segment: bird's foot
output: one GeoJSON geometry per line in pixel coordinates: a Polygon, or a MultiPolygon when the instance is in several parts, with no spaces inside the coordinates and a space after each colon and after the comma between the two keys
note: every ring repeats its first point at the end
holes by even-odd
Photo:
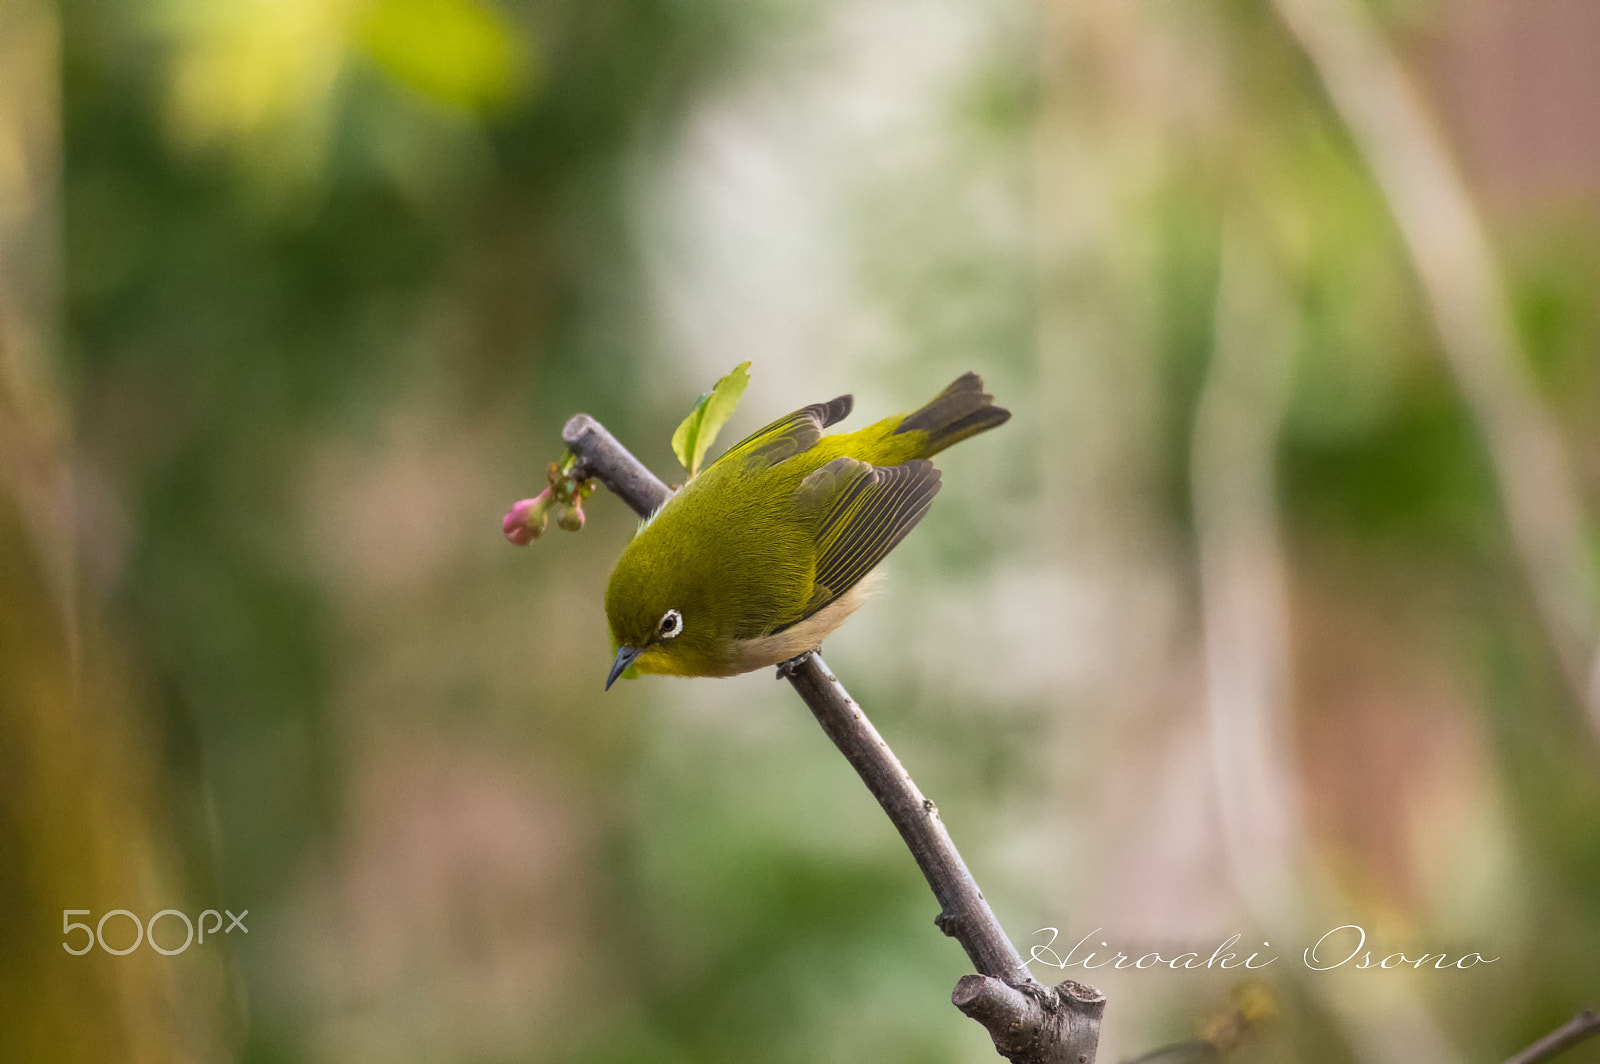
{"type": "Polygon", "coordinates": [[[776,667],[776,679],[781,680],[789,679],[802,662],[817,651],[809,650],[801,654],[780,663],[776,667]]]}

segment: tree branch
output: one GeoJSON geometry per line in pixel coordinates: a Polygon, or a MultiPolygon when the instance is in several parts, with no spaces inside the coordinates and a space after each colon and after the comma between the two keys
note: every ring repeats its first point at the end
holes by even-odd
{"type": "MultiPolygon", "coordinates": [[[[885,741],[814,650],[779,667],[779,677],[789,681],[880,804],[907,845],[942,908],[934,922],[948,935],[957,939],[980,974],[964,976],[953,991],[952,1003],[988,1029],[999,1053],[1015,1064],[1094,1064],[1105,998],[1097,990],[1069,980],[1053,988],[1037,983],[1005,933],[945,829],[933,802],[925,798],[885,741]]],[[[667,487],[595,420],[581,413],[568,421],[561,436],[576,459],[572,476],[597,479],[642,516],[653,512],[671,497],[667,487]]]]}
{"type": "Polygon", "coordinates": [[[1560,1053],[1600,1033],[1600,1013],[1593,1009],[1587,1009],[1562,1026],[1508,1059],[1504,1064],[1534,1064],[1551,1059],[1560,1053]]]}
{"type": "Polygon", "coordinates": [[[562,438],[579,462],[571,472],[578,479],[597,479],[642,517],[650,514],[666,502],[671,493],[667,486],[625,448],[601,425],[587,414],[576,414],[563,427],[562,438]]]}

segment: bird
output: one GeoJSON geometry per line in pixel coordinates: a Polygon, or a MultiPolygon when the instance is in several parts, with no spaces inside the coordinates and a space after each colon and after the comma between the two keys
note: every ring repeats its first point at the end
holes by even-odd
{"type": "Polygon", "coordinates": [[[727,677],[787,662],[815,649],[863,603],[878,564],[925,515],[942,482],[930,458],[944,449],[1007,422],[1011,412],[994,404],[976,373],[967,372],[913,413],[888,417],[855,432],[823,435],[854,409],[851,394],[806,406],[769,424],[730,448],[647,517],[618,559],[606,590],[605,607],[615,653],[605,689],[627,671],[694,677],[727,677]]]}

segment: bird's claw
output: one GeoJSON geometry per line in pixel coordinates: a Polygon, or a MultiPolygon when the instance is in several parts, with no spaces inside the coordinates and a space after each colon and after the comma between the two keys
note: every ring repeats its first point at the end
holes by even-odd
{"type": "Polygon", "coordinates": [[[780,681],[791,678],[794,672],[804,660],[816,652],[815,650],[810,650],[780,663],[776,667],[776,678],[780,681]]]}

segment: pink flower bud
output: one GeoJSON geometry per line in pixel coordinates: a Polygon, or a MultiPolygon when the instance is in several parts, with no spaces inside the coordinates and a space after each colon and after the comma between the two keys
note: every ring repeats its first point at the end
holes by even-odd
{"type": "Polygon", "coordinates": [[[551,501],[548,489],[533,498],[518,501],[504,517],[502,525],[503,532],[509,541],[518,546],[526,545],[539,536],[546,526],[548,508],[551,501]]]}

